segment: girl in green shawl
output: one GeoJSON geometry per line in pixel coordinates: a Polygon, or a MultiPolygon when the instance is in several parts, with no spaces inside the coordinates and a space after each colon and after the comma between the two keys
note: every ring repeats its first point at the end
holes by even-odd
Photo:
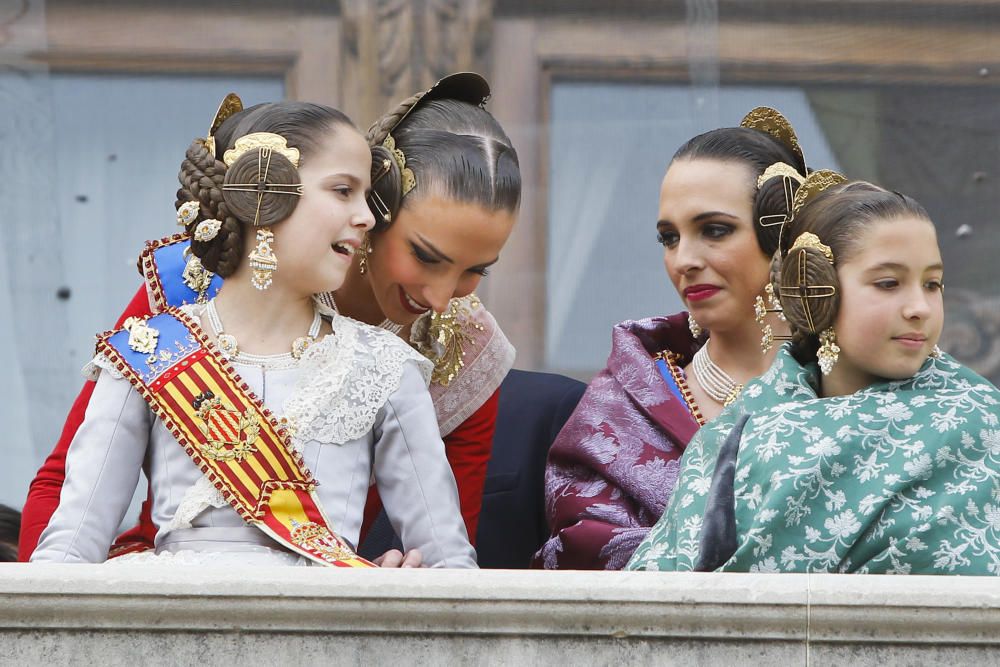
{"type": "Polygon", "coordinates": [[[632,557],[627,569],[777,572],[835,572],[998,575],[1000,565],[1000,392],[988,381],[936,349],[943,322],[943,268],[934,228],[925,210],[911,198],[862,182],[845,183],[833,172],[815,172],[796,192],[791,217],[782,232],[779,295],[793,335],[765,374],[746,385],[739,399],[696,435],[685,452],[678,486],[665,513],[632,557]]]}

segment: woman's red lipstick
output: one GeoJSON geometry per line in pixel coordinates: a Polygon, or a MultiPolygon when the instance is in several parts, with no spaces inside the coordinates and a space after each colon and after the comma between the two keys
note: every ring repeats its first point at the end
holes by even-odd
{"type": "Polygon", "coordinates": [[[699,301],[707,299],[713,296],[720,291],[721,288],[713,285],[705,284],[699,284],[685,288],[683,293],[685,298],[690,301],[699,301]]]}

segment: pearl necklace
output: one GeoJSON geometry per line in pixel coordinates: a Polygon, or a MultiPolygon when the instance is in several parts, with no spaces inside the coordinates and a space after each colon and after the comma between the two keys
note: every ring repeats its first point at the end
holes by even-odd
{"type": "Polygon", "coordinates": [[[694,354],[691,367],[699,384],[708,396],[725,407],[732,403],[743,389],[743,385],[737,382],[711,359],[708,350],[709,340],[694,354]]]}
{"type": "MultiPolygon", "coordinates": [[[[381,323],[376,326],[390,332],[398,335],[405,325],[394,322],[386,317],[381,323]]],[[[333,296],[333,292],[325,292],[317,296],[321,303],[330,307],[335,312],[340,313],[333,296]]]]}
{"type": "Polygon", "coordinates": [[[312,322],[306,336],[296,338],[293,342],[289,353],[277,355],[258,355],[246,353],[239,350],[235,336],[225,333],[215,305],[215,300],[211,299],[207,304],[205,309],[209,322],[217,341],[217,345],[222,356],[227,359],[239,358],[242,362],[262,364],[271,363],[287,359],[298,360],[315,340],[320,331],[322,320],[319,310],[315,310],[312,322]]]}

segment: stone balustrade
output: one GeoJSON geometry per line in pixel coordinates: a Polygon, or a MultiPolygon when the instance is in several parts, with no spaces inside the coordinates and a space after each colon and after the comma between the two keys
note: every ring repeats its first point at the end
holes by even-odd
{"type": "Polygon", "coordinates": [[[1000,661],[1000,579],[925,576],[781,575],[601,572],[332,570],[312,568],[211,569],[177,565],[42,565],[0,564],[0,665],[277,665],[281,664],[508,665],[747,665],[995,664],[1000,661]]]}

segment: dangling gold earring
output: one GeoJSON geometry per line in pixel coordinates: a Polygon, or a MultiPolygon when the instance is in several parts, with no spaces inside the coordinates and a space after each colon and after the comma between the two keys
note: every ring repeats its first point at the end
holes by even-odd
{"type": "Polygon", "coordinates": [[[840,349],[836,342],[836,337],[834,329],[831,326],[819,334],[820,346],[817,352],[817,360],[823,375],[829,375],[839,358],[840,349]]]}
{"type": "Polygon", "coordinates": [[[697,323],[693,317],[689,313],[688,322],[689,330],[694,338],[698,338],[702,335],[703,331],[702,327],[697,323]]]}
{"type": "Polygon", "coordinates": [[[755,297],[754,306],[755,320],[762,332],[761,345],[762,353],[766,354],[773,346],[775,340],[790,340],[791,336],[776,336],[773,332],[771,325],[765,322],[765,317],[767,313],[777,313],[781,320],[786,321],[779,301],[774,294],[773,286],[769,283],[765,287],[765,292],[767,296],[770,307],[766,306],[764,299],[760,296],[755,297]]]}
{"type": "Polygon", "coordinates": [[[773,284],[769,282],[765,287],[765,292],[768,298],[769,307],[772,312],[777,312],[781,321],[786,321],[780,301],[775,294],[773,284]]]}
{"type": "Polygon", "coordinates": [[[765,316],[768,311],[762,297],[758,295],[755,299],[754,306],[755,320],[761,330],[762,334],[760,345],[763,353],[767,353],[773,345],[774,338],[772,327],[765,323],[765,316]]]}
{"type": "Polygon", "coordinates": [[[267,228],[257,229],[256,237],[257,245],[248,257],[252,271],[251,282],[254,287],[259,290],[266,290],[272,283],[272,275],[277,269],[277,259],[270,245],[274,241],[273,233],[267,228]]]}
{"type": "Polygon", "coordinates": [[[358,251],[359,257],[358,264],[359,272],[362,276],[366,274],[368,266],[368,257],[372,252],[369,235],[366,233],[364,239],[358,251]]]}

